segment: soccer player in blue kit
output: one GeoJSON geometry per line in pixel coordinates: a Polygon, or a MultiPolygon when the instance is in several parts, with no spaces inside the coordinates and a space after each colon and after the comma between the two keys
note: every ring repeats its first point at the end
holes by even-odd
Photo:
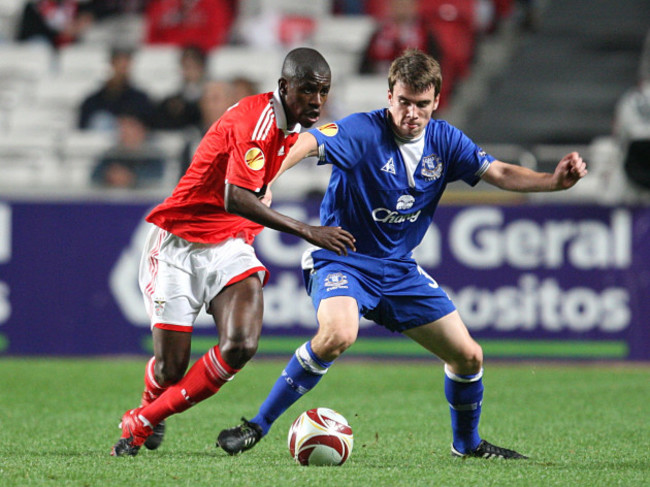
{"type": "Polygon", "coordinates": [[[299,347],[272,388],[255,417],[220,433],[217,444],[233,455],[249,449],[259,442],[282,413],[317,384],[333,363],[357,338],[361,315],[392,331],[403,333],[444,361],[445,395],[450,407],[452,433],[451,454],[456,457],[521,459],[527,457],[513,450],[494,445],[481,438],[478,431],[483,395],[483,356],[481,347],[470,335],[453,303],[433,278],[420,268],[411,253],[425,235],[446,185],[460,179],[473,186],[481,179],[504,190],[523,192],[564,190],[571,187],[587,173],[585,162],[575,151],[562,158],[553,173],[542,173],[500,161],[487,154],[459,130],[444,121],[431,119],[439,103],[442,78],[438,61],[420,51],[410,49],[392,63],[388,77],[388,108],[353,115],[302,134],[282,165],[281,173],[309,155],[318,155],[320,164],[332,164],[332,175],[320,209],[321,225],[340,226],[355,236],[356,251],[343,256],[324,249],[314,248],[303,256],[306,285],[317,313],[318,331],[312,339],[299,347]]]}

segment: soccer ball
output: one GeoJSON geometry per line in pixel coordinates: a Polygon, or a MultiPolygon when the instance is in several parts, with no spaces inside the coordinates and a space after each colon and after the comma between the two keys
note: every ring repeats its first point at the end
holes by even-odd
{"type": "Polygon", "coordinates": [[[324,408],[315,408],[304,412],[294,421],[289,430],[288,439],[288,445],[291,456],[301,465],[332,466],[340,466],[348,459],[353,447],[353,432],[345,417],[332,409],[324,408]]]}

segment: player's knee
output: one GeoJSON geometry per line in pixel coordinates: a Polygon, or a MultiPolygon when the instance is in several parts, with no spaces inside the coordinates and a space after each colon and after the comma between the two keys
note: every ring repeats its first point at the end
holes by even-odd
{"type": "Polygon", "coordinates": [[[241,369],[255,354],[258,347],[258,341],[253,339],[246,339],[242,340],[227,340],[221,343],[220,344],[220,352],[227,364],[236,369],[241,369]]]}
{"type": "Polygon", "coordinates": [[[477,373],[481,370],[483,363],[483,354],[481,346],[478,343],[474,342],[472,347],[468,347],[468,349],[464,351],[462,358],[463,364],[463,369],[471,373],[477,373]]]}
{"type": "Polygon", "coordinates": [[[354,331],[346,330],[337,330],[336,332],[323,334],[316,337],[312,342],[312,348],[318,356],[324,360],[331,361],[337,358],[355,342],[357,336],[354,331]],[[316,346],[314,341],[316,341],[316,346]]]}
{"type": "Polygon", "coordinates": [[[186,372],[187,364],[175,362],[176,361],[168,361],[161,359],[157,359],[155,365],[155,373],[156,379],[161,386],[167,387],[180,381],[186,372]]]}
{"type": "Polygon", "coordinates": [[[456,356],[454,360],[449,362],[455,372],[462,374],[475,374],[479,372],[483,365],[483,354],[481,346],[475,342],[472,343],[460,351],[460,353],[456,356]]]}

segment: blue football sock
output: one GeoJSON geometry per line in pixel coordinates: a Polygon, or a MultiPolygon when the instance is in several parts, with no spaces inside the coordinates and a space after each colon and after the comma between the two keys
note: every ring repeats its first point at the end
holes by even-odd
{"type": "Polygon", "coordinates": [[[259,425],[262,429],[263,435],[267,434],[273,423],[282,413],[297,401],[300,397],[313,388],[327,371],[333,362],[326,362],[317,357],[311,348],[311,342],[307,342],[297,349],[261,406],[257,415],[250,421],[259,425]]]}
{"type": "Polygon", "coordinates": [[[481,440],[478,430],[483,395],[482,370],[474,375],[463,375],[453,374],[445,364],[445,393],[450,409],[454,448],[461,453],[468,453],[476,448],[481,440]]]}

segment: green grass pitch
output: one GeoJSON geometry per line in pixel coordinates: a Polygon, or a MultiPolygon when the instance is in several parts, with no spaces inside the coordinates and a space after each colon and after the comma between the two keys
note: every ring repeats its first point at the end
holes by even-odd
{"type": "Polygon", "coordinates": [[[219,430],[237,424],[241,415],[251,418],[284,365],[284,360],[255,359],[214,397],[168,420],[168,434],[159,451],[142,450],[136,458],[113,458],[108,453],[120,434],[117,425],[124,410],[138,405],[145,359],[27,359],[1,358],[0,363],[0,486],[308,486],[650,486],[650,369],[647,365],[531,363],[487,363],[481,435],[494,443],[516,449],[531,456],[531,461],[463,460],[451,458],[448,407],[444,398],[442,366],[438,361],[406,361],[341,359],[318,386],[281,417],[268,435],[255,449],[233,458],[213,446],[219,430]],[[346,416],[354,430],[355,447],[348,462],[342,467],[302,467],[292,462],[285,442],[288,427],[301,411],[317,406],[331,407],[346,416]]]}

